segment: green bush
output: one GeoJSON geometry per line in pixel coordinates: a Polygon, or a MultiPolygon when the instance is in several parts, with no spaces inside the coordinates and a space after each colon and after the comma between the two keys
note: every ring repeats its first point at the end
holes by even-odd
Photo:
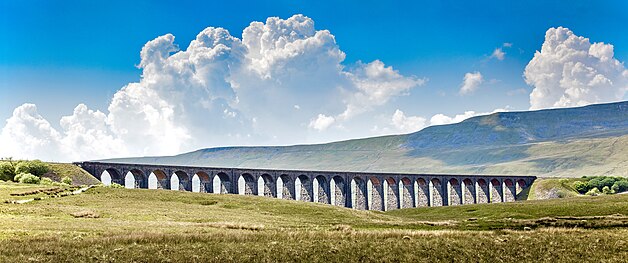
{"type": "Polygon", "coordinates": [[[590,186],[588,182],[584,181],[578,181],[574,183],[574,188],[581,194],[585,194],[590,188],[590,186]]]}
{"type": "Polygon", "coordinates": [[[41,181],[40,179],[39,184],[47,185],[51,185],[53,183],[52,179],[51,179],[47,177],[43,177],[45,178],[41,178],[41,181]]]}
{"type": "Polygon", "coordinates": [[[116,183],[112,183],[108,186],[106,187],[115,188],[125,188],[124,186],[116,183]]]}
{"type": "Polygon", "coordinates": [[[16,174],[15,171],[14,163],[11,161],[3,161],[1,162],[0,163],[0,179],[6,181],[13,181],[16,174]]]}
{"type": "Polygon", "coordinates": [[[604,186],[602,190],[603,193],[606,194],[613,194],[613,192],[612,192],[610,187],[608,186],[604,186]]]}
{"type": "Polygon", "coordinates": [[[61,182],[65,184],[72,185],[72,180],[71,178],[66,176],[67,177],[63,177],[61,180],[61,182]]]}
{"type": "Polygon", "coordinates": [[[15,172],[16,174],[25,173],[29,173],[37,176],[40,177],[46,173],[50,171],[50,166],[46,163],[43,162],[39,160],[34,160],[32,161],[24,161],[18,162],[18,163],[15,167],[15,172]]]}
{"type": "Polygon", "coordinates": [[[601,194],[598,188],[593,188],[587,192],[586,195],[593,196],[597,196],[601,194]]]}
{"type": "Polygon", "coordinates": [[[34,184],[38,184],[40,183],[40,179],[39,177],[29,173],[21,173],[15,176],[15,177],[17,181],[21,183],[34,184]]]}
{"type": "Polygon", "coordinates": [[[628,191],[628,178],[623,179],[625,180],[620,180],[615,182],[611,188],[615,193],[619,193],[628,191]]]}

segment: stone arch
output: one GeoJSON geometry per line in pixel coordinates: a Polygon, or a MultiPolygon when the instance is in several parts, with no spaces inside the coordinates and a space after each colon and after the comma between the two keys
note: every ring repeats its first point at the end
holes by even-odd
{"type": "Polygon", "coordinates": [[[499,203],[503,201],[502,198],[503,197],[502,192],[503,194],[501,183],[495,178],[490,181],[491,192],[490,190],[490,202],[493,203],[499,203]]]}
{"type": "MultiPolygon", "coordinates": [[[[518,196],[523,190],[527,188],[527,184],[525,180],[523,179],[518,179],[516,183],[516,196],[518,196]]],[[[517,199],[516,197],[515,199],[517,199]]]]}
{"type": "Polygon", "coordinates": [[[477,193],[477,203],[488,203],[489,201],[490,192],[489,191],[489,187],[485,179],[478,179],[476,183],[477,193]]]}
{"type": "Polygon", "coordinates": [[[113,183],[119,184],[124,186],[124,176],[117,170],[113,168],[107,168],[101,172],[100,177],[101,182],[106,185],[110,185],[113,183]]]}
{"type": "Polygon", "coordinates": [[[307,176],[302,174],[297,177],[295,181],[295,194],[296,200],[311,202],[312,200],[312,195],[311,191],[312,187],[312,184],[310,180],[307,176]]]}
{"type": "Polygon", "coordinates": [[[413,182],[409,178],[405,177],[400,180],[401,183],[400,186],[402,194],[400,199],[400,207],[403,208],[411,208],[415,206],[415,188],[413,182]]]}
{"type": "Polygon", "coordinates": [[[258,179],[258,189],[257,191],[259,196],[273,197],[277,196],[276,195],[276,188],[275,183],[271,175],[264,173],[258,179]]]}
{"type": "Polygon", "coordinates": [[[461,203],[461,196],[462,198],[460,182],[455,178],[451,178],[448,182],[448,205],[460,205],[461,203]]]}
{"type": "Polygon", "coordinates": [[[137,169],[130,169],[124,176],[124,184],[125,188],[130,189],[132,189],[147,188],[142,186],[144,186],[144,174],[141,170],[137,169]]]}
{"type": "Polygon", "coordinates": [[[329,204],[329,185],[326,178],[321,175],[319,175],[314,178],[313,183],[313,192],[314,202],[329,204]]]}
{"type": "Polygon", "coordinates": [[[430,201],[431,206],[443,206],[444,204],[443,199],[444,201],[443,188],[441,182],[438,178],[434,178],[430,180],[431,188],[430,186],[431,194],[431,203],[430,201]]]}
{"type": "Polygon", "coordinates": [[[210,176],[206,172],[200,171],[194,174],[192,178],[192,192],[197,192],[206,193],[211,192],[211,183],[210,176]]]}
{"type": "Polygon", "coordinates": [[[505,179],[503,185],[503,198],[504,202],[511,202],[515,201],[515,191],[516,193],[515,185],[511,179],[505,179]]]}
{"type": "Polygon", "coordinates": [[[369,210],[373,210],[384,211],[384,196],[383,183],[376,177],[370,177],[367,183],[367,189],[371,192],[368,194],[369,200],[368,204],[369,206],[369,210]]]}
{"type": "Polygon", "coordinates": [[[169,189],[170,187],[170,183],[169,179],[167,175],[163,170],[158,169],[153,171],[152,170],[149,174],[148,181],[148,188],[151,189],[169,189]]]}
{"type": "Polygon", "coordinates": [[[244,173],[239,176],[237,184],[238,186],[238,194],[243,195],[257,195],[257,183],[256,183],[254,178],[251,174],[247,173],[244,173]]]}
{"type": "Polygon", "coordinates": [[[330,202],[332,205],[341,206],[345,206],[346,202],[345,183],[343,178],[339,176],[334,176],[330,182],[330,202]]]}
{"type": "Polygon", "coordinates": [[[212,193],[225,194],[226,194],[230,193],[231,189],[231,182],[228,175],[227,174],[223,172],[219,172],[213,177],[212,182],[212,193]]]}
{"type": "Polygon", "coordinates": [[[394,178],[390,177],[384,180],[384,184],[385,210],[389,210],[398,209],[399,207],[399,188],[394,178]]]}
{"type": "Polygon", "coordinates": [[[365,181],[359,177],[354,177],[351,181],[350,189],[351,193],[351,207],[355,209],[362,210],[368,210],[367,195],[367,189],[365,181]]]}
{"type": "Polygon", "coordinates": [[[422,207],[429,206],[429,184],[422,178],[418,178],[416,181],[417,186],[416,188],[417,192],[416,190],[417,207],[422,207]]]}
{"type": "Polygon", "coordinates": [[[277,182],[277,197],[281,199],[290,200],[294,200],[295,198],[295,187],[294,182],[288,175],[284,174],[283,174],[278,177],[277,182]]]}
{"type": "Polygon", "coordinates": [[[190,176],[185,172],[180,170],[176,170],[171,176],[170,181],[171,186],[171,190],[187,191],[191,191],[191,183],[190,176]]]}
{"type": "Polygon", "coordinates": [[[475,186],[472,180],[466,177],[463,181],[463,186],[464,184],[463,191],[463,198],[464,204],[472,204],[476,203],[475,188],[475,186]]]}

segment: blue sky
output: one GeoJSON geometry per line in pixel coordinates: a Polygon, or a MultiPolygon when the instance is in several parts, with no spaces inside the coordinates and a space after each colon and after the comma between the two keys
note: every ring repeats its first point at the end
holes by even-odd
{"type": "MultiPolygon", "coordinates": [[[[526,83],[523,76],[525,68],[545,41],[545,33],[549,28],[562,26],[594,42],[611,43],[614,47],[614,59],[621,63],[628,58],[628,1],[468,1],[218,1],[67,1],[1,1],[0,6],[0,120],[7,120],[16,108],[25,103],[35,103],[40,115],[62,134],[59,119],[70,114],[79,102],[107,114],[113,96],[126,84],[141,81],[140,51],[147,42],[168,33],[176,37],[175,42],[182,51],[207,26],[226,28],[232,36],[241,39],[243,30],[253,21],[265,22],[268,17],[289,18],[296,14],[302,14],[315,22],[315,30],[329,30],[337,46],[347,57],[340,63],[349,71],[376,60],[394,68],[401,76],[425,80],[422,84],[397,92],[381,102],[366,105],[364,112],[343,123],[338,122],[343,105],[311,110],[310,115],[314,118],[319,114],[336,117],[337,132],[303,129],[304,136],[285,139],[267,139],[283,135],[270,132],[242,144],[286,144],[304,142],[317,142],[411,131],[385,127],[396,110],[402,110],[405,117],[413,116],[427,119],[439,113],[451,117],[465,112],[486,113],[496,109],[525,110],[531,107],[530,94],[535,87],[526,83]],[[481,73],[483,81],[469,94],[461,95],[460,91],[465,73],[481,73]],[[502,60],[490,56],[498,47],[505,53],[502,60]]],[[[307,91],[295,85],[293,94],[307,96],[307,91]]],[[[184,150],[203,145],[193,144],[179,149],[184,150]]],[[[248,120],[258,119],[249,113],[248,120]]]]}

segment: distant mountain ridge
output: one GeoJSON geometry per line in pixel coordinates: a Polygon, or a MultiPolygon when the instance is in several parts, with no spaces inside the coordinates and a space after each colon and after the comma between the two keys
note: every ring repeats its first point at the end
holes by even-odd
{"type": "Polygon", "coordinates": [[[605,175],[628,176],[628,101],[613,103],[599,104],[580,107],[517,112],[502,112],[470,118],[460,123],[428,127],[417,132],[401,135],[394,135],[310,145],[251,147],[225,147],[204,149],[175,156],[112,159],[106,161],[155,164],[190,165],[225,167],[335,170],[352,171],[456,173],[530,174],[540,176],[562,176],[605,175]]]}

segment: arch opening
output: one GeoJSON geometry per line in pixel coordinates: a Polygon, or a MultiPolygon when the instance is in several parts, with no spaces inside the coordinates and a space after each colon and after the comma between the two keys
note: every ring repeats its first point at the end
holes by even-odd
{"type": "Polygon", "coordinates": [[[498,203],[503,202],[502,187],[500,182],[496,179],[493,179],[489,182],[491,183],[490,200],[491,203],[498,203]]]}
{"type": "Polygon", "coordinates": [[[231,185],[231,183],[227,174],[223,172],[219,172],[213,177],[212,182],[212,193],[222,194],[226,194],[230,193],[231,185]]]}
{"type": "Polygon", "coordinates": [[[465,178],[463,181],[463,186],[464,184],[463,191],[463,198],[464,204],[472,204],[476,203],[475,189],[475,185],[473,183],[469,178],[465,178]]]}
{"type": "Polygon", "coordinates": [[[415,206],[415,188],[413,183],[409,178],[405,177],[401,179],[400,189],[401,187],[400,203],[400,207],[403,208],[411,208],[415,206]]]}
{"type": "Polygon", "coordinates": [[[432,186],[431,187],[431,203],[430,201],[431,206],[442,206],[444,205],[444,201],[443,188],[440,180],[436,178],[433,178],[430,182],[432,186]]]}
{"type": "Polygon", "coordinates": [[[192,192],[198,192],[205,193],[210,192],[210,181],[209,176],[206,172],[200,171],[196,173],[195,173],[192,178],[192,192]]]}
{"type": "Polygon", "coordinates": [[[295,198],[296,200],[305,201],[311,202],[312,200],[312,192],[311,194],[312,185],[309,179],[306,175],[300,175],[296,178],[295,183],[295,198]]]}
{"type": "Polygon", "coordinates": [[[269,174],[262,174],[258,179],[257,187],[258,187],[257,191],[258,195],[262,196],[271,197],[275,197],[276,195],[276,188],[274,180],[272,178],[269,174]]]}
{"type": "Polygon", "coordinates": [[[448,205],[459,205],[462,203],[461,200],[462,195],[461,192],[461,187],[459,181],[455,178],[451,178],[448,182],[448,190],[449,194],[448,198],[449,202],[448,205]]]}
{"type": "Polygon", "coordinates": [[[257,195],[257,184],[254,179],[254,178],[251,174],[247,173],[242,173],[238,179],[238,194],[243,195],[257,195]]]}
{"type": "Polygon", "coordinates": [[[354,177],[351,181],[350,186],[351,200],[351,208],[359,210],[368,210],[368,205],[367,200],[368,202],[367,193],[368,195],[366,184],[363,179],[358,177],[354,177]]]}
{"type": "Polygon", "coordinates": [[[338,176],[334,176],[330,182],[330,202],[332,205],[341,206],[345,207],[346,201],[345,185],[343,177],[338,176]]]}
{"type": "Polygon", "coordinates": [[[168,182],[169,180],[167,178],[166,173],[161,170],[155,170],[150,173],[148,179],[148,189],[168,189],[168,182]]]}
{"type": "Polygon", "coordinates": [[[171,190],[186,191],[191,191],[191,181],[187,173],[186,173],[182,171],[175,171],[171,176],[170,180],[171,190]]]}
{"type": "Polygon", "coordinates": [[[101,182],[105,185],[111,185],[112,183],[116,183],[124,186],[125,185],[124,181],[124,177],[122,177],[120,173],[115,169],[111,168],[107,168],[109,169],[106,169],[101,173],[100,178],[101,182]]]}
{"type": "Polygon", "coordinates": [[[375,177],[370,177],[368,181],[367,182],[367,188],[370,192],[368,196],[370,197],[369,200],[369,210],[373,210],[382,211],[384,210],[384,194],[383,185],[379,179],[375,177]]]}
{"type": "Polygon", "coordinates": [[[291,200],[295,200],[295,184],[293,180],[287,175],[283,174],[278,177],[277,182],[277,197],[280,199],[291,200]]]}
{"type": "Polygon", "coordinates": [[[424,207],[429,206],[430,203],[429,198],[429,185],[426,181],[426,180],[422,178],[418,178],[416,181],[417,187],[417,196],[416,194],[417,202],[417,207],[424,207]]]}
{"type": "Polygon", "coordinates": [[[399,203],[399,189],[396,182],[393,178],[390,177],[385,180],[384,181],[384,186],[385,210],[389,210],[398,209],[399,203]]]}
{"type": "Polygon", "coordinates": [[[132,169],[125,174],[124,181],[124,187],[128,189],[144,188],[143,187],[143,174],[140,170],[136,169],[132,169]]]}
{"type": "Polygon", "coordinates": [[[314,177],[313,186],[313,192],[314,202],[323,203],[328,204],[329,202],[329,189],[327,181],[325,177],[321,175],[314,177]]]}

